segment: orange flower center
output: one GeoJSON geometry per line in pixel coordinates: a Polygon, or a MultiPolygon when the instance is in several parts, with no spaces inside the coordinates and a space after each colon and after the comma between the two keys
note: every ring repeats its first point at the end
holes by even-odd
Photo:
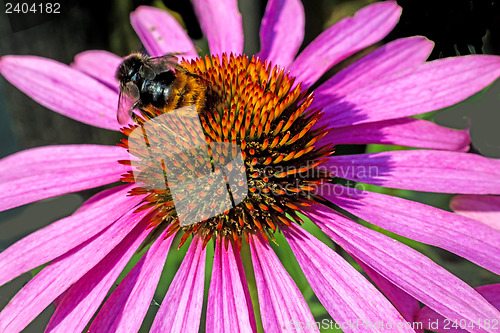
{"type": "Polygon", "coordinates": [[[204,57],[180,64],[184,70],[176,70],[176,79],[171,86],[171,94],[164,108],[144,107],[136,118],[137,124],[121,129],[128,138],[120,144],[135,157],[131,163],[137,171],[123,176],[122,180],[139,184],[131,193],[147,195],[140,209],[153,209],[151,225],[162,230],[169,228],[169,236],[179,230],[185,231],[181,244],[194,232],[203,236],[206,243],[214,236],[222,236],[226,240],[231,239],[240,245],[242,238],[254,233],[260,233],[267,239],[274,240],[274,233],[280,225],[302,220],[297,214],[301,206],[307,206],[317,199],[313,191],[320,184],[331,179],[331,175],[320,167],[323,158],[333,153],[333,146],[317,147],[316,142],[327,133],[324,129],[312,129],[321,116],[320,110],[309,109],[314,96],[302,90],[300,84],[294,87],[294,80],[281,69],[261,60],[244,56],[204,57]]]}

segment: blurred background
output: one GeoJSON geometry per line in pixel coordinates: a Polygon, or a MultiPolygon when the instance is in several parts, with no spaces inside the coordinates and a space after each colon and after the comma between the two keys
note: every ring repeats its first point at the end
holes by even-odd
{"type": "MultiPolygon", "coordinates": [[[[69,0],[61,4],[61,14],[41,16],[5,15],[6,1],[2,2],[0,16],[0,56],[11,54],[35,55],[54,59],[67,64],[71,63],[76,54],[90,49],[104,49],[122,56],[143,49],[129,22],[129,13],[142,4],[155,6],[172,12],[203,52],[208,49],[189,1],[184,0],[166,1],[139,1],[135,0],[85,1],[69,0]]],[[[398,0],[404,11],[399,24],[383,42],[406,36],[423,35],[437,43],[430,59],[450,56],[482,53],[500,55],[500,0],[398,0]]],[[[59,144],[117,144],[120,134],[92,127],[62,116],[39,105],[0,77],[0,158],[28,148],[59,144]]],[[[469,128],[473,142],[470,152],[500,159],[500,82],[496,82],[488,89],[455,106],[440,111],[418,116],[454,128],[469,128]]],[[[70,214],[85,200],[103,188],[46,200],[0,213],[0,249],[4,249],[17,240],[47,224],[70,214]]],[[[303,0],[306,16],[304,47],[326,28],[373,1],[369,0],[303,0]]],[[[485,284],[500,282],[499,277],[445,251],[390,234],[395,238],[419,250],[474,287],[485,284]]],[[[266,4],[266,0],[238,0],[239,8],[242,14],[245,34],[245,54],[252,54],[259,51],[259,28],[266,4]]],[[[285,245],[275,248],[281,258],[292,258],[283,262],[308,301],[317,321],[330,317],[315,297],[284,240],[278,237],[279,243],[285,245]]],[[[369,185],[367,189],[407,198],[449,210],[449,195],[384,189],[369,185]]],[[[160,302],[186,251],[186,246],[178,251],[171,251],[155,301],[160,302]]],[[[38,269],[18,278],[0,288],[0,309],[35,274],[38,269]]],[[[337,151],[348,154],[406,148],[370,145],[338,147],[337,151]]],[[[42,332],[53,310],[52,305],[28,327],[24,332],[42,332]]],[[[354,55],[329,71],[322,80],[330,76],[356,59],[378,46],[376,45],[354,55]]],[[[159,305],[153,302],[147,318],[152,319],[159,305]]],[[[207,260],[207,289],[211,266],[207,260]]],[[[143,328],[145,332],[150,324],[146,321],[143,328]]],[[[312,226],[310,231],[319,234],[312,226]]],[[[369,226],[387,234],[384,230],[369,226]]]]}

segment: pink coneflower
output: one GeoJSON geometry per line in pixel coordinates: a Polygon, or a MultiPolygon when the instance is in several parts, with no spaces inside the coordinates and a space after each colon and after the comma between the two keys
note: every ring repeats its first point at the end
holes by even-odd
{"type": "Polygon", "coordinates": [[[496,229],[500,230],[500,196],[463,195],[459,195],[452,198],[450,205],[452,210],[459,214],[484,223],[496,229]]]}
{"type": "MultiPolygon", "coordinates": [[[[329,208],[332,204],[387,230],[452,252],[496,273],[500,273],[500,232],[475,220],[419,203],[335,184],[333,178],[419,191],[472,194],[500,194],[500,162],[467,153],[468,134],[408,117],[452,105],[484,88],[500,76],[500,58],[491,56],[468,56],[425,62],[434,45],[423,37],[399,39],[372,52],[319,86],[311,96],[306,92],[330,67],[356,52],[381,40],[396,24],[402,10],[392,0],[373,4],[326,30],[296,57],[303,36],[304,14],[299,0],[269,1],[261,27],[261,51],[254,59],[243,55],[242,21],[234,1],[193,1],[193,5],[209,44],[211,57],[198,58],[194,46],[177,22],[167,12],[142,6],[131,15],[132,24],[152,57],[182,51],[185,66],[210,82],[224,98],[219,104],[198,114],[208,142],[236,143],[244,157],[248,194],[235,208],[192,225],[182,226],[173,210],[170,190],[135,181],[129,161],[158,180],[168,168],[153,169],[139,149],[127,151],[135,141],[126,139],[120,146],[81,145],[44,147],[21,152],[0,161],[2,210],[66,193],[96,187],[122,180],[128,184],[104,191],[85,202],[74,214],[20,240],[0,254],[0,284],[50,261],[10,302],[0,314],[0,332],[19,332],[55,300],[57,306],[46,332],[81,332],[91,322],[89,332],[137,332],[150,305],[174,235],[191,245],[157,313],[151,332],[198,332],[204,293],[206,243],[212,240],[215,250],[205,326],[207,332],[256,332],[256,322],[239,248],[249,244],[264,332],[319,331],[302,294],[270,246],[274,234],[282,231],[314,292],[336,323],[346,332],[415,332],[411,325],[422,303],[446,318],[475,322],[500,319],[500,312],[471,287],[418,252],[329,208]],[[336,252],[301,228],[304,215],[353,257],[378,286],[382,293],[336,252]],[[371,143],[400,145],[426,149],[343,156],[334,153],[334,145],[371,143]],[[151,244],[144,256],[105,301],[107,294],[131,257],[143,243],[151,244]]],[[[6,56],[1,59],[0,71],[9,81],[44,106],[85,123],[113,130],[121,129],[115,118],[119,87],[113,75],[122,59],[103,51],[90,51],[79,54],[71,67],[50,60],[29,56],[6,56]]],[[[146,109],[137,122],[122,129],[128,135],[146,119],[155,119],[151,109],[146,109]]],[[[494,332],[491,328],[475,327],[469,332],[494,332]]],[[[151,141],[158,143],[164,133],[156,132],[151,141]]]]}
{"type": "MultiPolygon", "coordinates": [[[[477,322],[468,321],[461,319],[452,319],[446,318],[432,310],[428,306],[424,306],[416,315],[415,318],[417,322],[421,322],[423,328],[437,332],[444,333],[465,333],[474,329],[478,330],[482,329],[485,331],[492,330],[494,331],[499,329],[500,322],[496,319],[487,320],[482,322],[477,321],[477,322]]],[[[500,309],[500,284],[491,284],[473,288],[489,302],[498,309],[500,309]]]]}
{"type": "MultiPolygon", "coordinates": [[[[470,218],[479,221],[496,229],[500,229],[500,197],[496,196],[466,195],[459,195],[452,198],[450,206],[456,213],[470,218]]],[[[474,323],[461,320],[454,320],[446,318],[426,306],[417,312],[415,319],[423,324],[423,328],[438,332],[445,332],[458,333],[467,332],[467,329],[472,327],[483,328],[499,329],[500,322],[496,319],[480,323],[478,322],[474,323]]],[[[489,302],[498,309],[500,309],[500,284],[492,284],[478,287],[474,289],[479,293],[489,302]]]]}

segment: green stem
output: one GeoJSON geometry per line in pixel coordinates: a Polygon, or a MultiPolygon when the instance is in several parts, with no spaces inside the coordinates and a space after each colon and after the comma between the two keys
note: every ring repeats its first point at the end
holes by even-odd
{"type": "Polygon", "coordinates": [[[261,319],[257,288],[256,283],[251,257],[250,248],[247,244],[243,242],[241,250],[241,256],[244,269],[251,299],[255,316],[257,332],[262,333],[264,332],[261,319]]]}

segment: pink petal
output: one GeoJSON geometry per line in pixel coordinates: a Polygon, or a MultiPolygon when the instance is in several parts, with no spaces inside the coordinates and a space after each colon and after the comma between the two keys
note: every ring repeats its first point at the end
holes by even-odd
{"type": "MultiPolygon", "coordinates": [[[[395,327],[401,327],[401,332],[414,332],[410,326],[405,326],[406,322],[399,313],[381,293],[347,262],[339,255],[301,228],[293,224],[291,226],[282,228],[284,234],[288,241],[297,260],[316,295],[336,323],[356,323],[360,321],[368,323],[384,322],[395,327]]],[[[344,332],[373,332],[380,331],[366,325],[353,325],[349,327],[342,327],[344,332]]]]}
{"type": "Polygon", "coordinates": [[[292,62],[303,40],[305,23],[305,16],[302,4],[299,0],[270,0],[267,5],[262,21],[260,30],[261,50],[258,55],[260,58],[269,60],[274,65],[278,65],[286,67],[292,62]]]}
{"type": "Polygon", "coordinates": [[[129,239],[122,244],[129,244],[130,239],[136,239],[145,227],[146,223],[137,225],[147,212],[135,213],[129,212],[110,226],[92,238],[55,260],[41,271],[16,294],[0,314],[0,332],[18,332],[26,326],[60,295],[89,271],[93,268],[127,236],[129,239]]]}
{"type": "Polygon", "coordinates": [[[74,169],[80,167],[85,161],[89,161],[88,165],[95,164],[102,160],[113,160],[126,159],[130,157],[126,150],[117,146],[93,145],[56,145],[52,146],[46,146],[29,149],[8,156],[0,160],[0,181],[4,182],[12,180],[23,179],[39,172],[59,171],[63,166],[69,169],[74,169]]]}
{"type": "Polygon", "coordinates": [[[87,208],[85,211],[76,213],[71,216],[62,219],[23,238],[0,253],[0,285],[5,283],[17,276],[54,259],[74,248],[103,230],[140,202],[141,196],[129,197],[125,196],[132,187],[128,186],[97,202],[86,204],[87,208]]]}
{"type": "Polygon", "coordinates": [[[427,205],[392,196],[349,188],[331,184],[327,184],[321,188],[321,195],[328,200],[349,212],[365,220],[382,228],[411,239],[445,249],[469,260],[495,273],[500,274],[500,231],[491,228],[484,224],[468,218],[427,205]]]}
{"type": "Polygon", "coordinates": [[[59,195],[96,187],[119,181],[122,174],[129,170],[129,166],[121,165],[116,161],[130,159],[126,149],[116,146],[78,145],[69,145],[67,146],[50,146],[31,149],[17,153],[0,160],[0,210],[5,210],[32,202],[59,195]]]}
{"type": "Polygon", "coordinates": [[[203,246],[203,238],[195,236],[185,257],[171,284],[156,316],[150,332],[155,333],[180,332],[197,332],[199,327],[203,302],[205,265],[206,252],[203,246]]]}
{"type": "MultiPolygon", "coordinates": [[[[93,321],[89,329],[90,332],[138,332],[144,318],[153,298],[157,284],[160,278],[170,246],[174,237],[171,237],[165,240],[165,233],[163,233],[134,267],[113,292],[104,304],[93,321]]],[[[98,301],[93,303],[100,304],[104,295],[99,295],[101,296],[98,301]]]]}
{"type": "Polygon", "coordinates": [[[157,8],[145,6],[140,6],[130,15],[131,23],[134,29],[138,35],[149,54],[154,57],[161,56],[170,53],[182,53],[182,57],[193,58],[197,57],[197,53],[191,40],[187,34],[174,17],[167,12],[157,8]]]}
{"type": "Polygon", "coordinates": [[[405,151],[392,151],[370,154],[335,156],[331,157],[322,165],[337,176],[342,178],[365,183],[388,187],[430,192],[477,194],[500,194],[500,160],[489,159],[478,155],[459,152],[422,150],[409,150],[405,151]]]}
{"type": "Polygon", "coordinates": [[[484,223],[495,229],[500,230],[500,197],[496,196],[463,195],[458,195],[451,199],[450,206],[452,210],[459,214],[484,223]]]}
{"type": "Polygon", "coordinates": [[[482,286],[475,288],[480,294],[494,306],[498,309],[500,309],[500,284],[491,284],[493,285],[488,285],[482,286]]]}
{"type": "Polygon", "coordinates": [[[73,332],[79,332],[83,331],[94,314],[97,310],[116,280],[136,251],[143,242],[152,229],[146,228],[147,223],[141,223],[117,246],[101,261],[75,283],[65,292],[47,326],[45,333],[60,332],[60,333],[73,332]]]}
{"type": "Polygon", "coordinates": [[[115,54],[102,50],[91,50],[89,51],[85,51],[76,55],[74,61],[70,66],[82,72],[87,74],[116,91],[119,91],[119,84],[115,76],[116,71],[123,59],[115,54]]]}
{"type": "Polygon", "coordinates": [[[0,59],[0,73],[10,82],[34,100],[47,108],[71,118],[90,125],[118,131],[120,127],[116,119],[116,111],[118,103],[118,94],[107,86],[83,73],[64,64],[48,59],[32,56],[5,56],[0,59]]]}
{"type": "MultiPolygon", "coordinates": [[[[127,187],[127,185],[119,185],[106,190],[100,192],[92,196],[79,207],[76,210],[73,214],[85,212],[85,211],[93,209],[96,204],[100,206],[99,201],[106,199],[107,197],[112,195],[123,190],[123,189],[127,187]]],[[[130,200],[133,200],[133,197],[129,197],[130,200]]]]}
{"type": "MultiPolygon", "coordinates": [[[[446,317],[459,320],[463,319],[471,321],[500,319],[500,313],[468,285],[423,255],[405,245],[382,234],[358,224],[323,205],[315,205],[305,209],[306,215],[310,218],[331,238],[348,252],[352,254],[407,293],[446,317]]],[[[481,330],[475,329],[470,332],[484,332],[481,330]]],[[[485,331],[494,333],[493,329],[485,331]]]]}
{"type": "Polygon", "coordinates": [[[327,71],[331,67],[347,57],[362,49],[379,41],[389,33],[394,27],[398,21],[401,13],[401,8],[397,5],[395,1],[385,1],[372,4],[363,8],[356,13],[354,17],[349,17],[340,21],[322,33],[308,46],[299,55],[289,69],[296,77],[298,82],[302,82],[303,87],[309,87],[327,71]]]}
{"type": "Polygon", "coordinates": [[[219,237],[216,245],[208,300],[207,311],[206,332],[224,333],[241,332],[256,332],[256,327],[255,318],[245,275],[239,253],[234,251],[233,247],[230,243],[227,250],[224,247],[223,240],[219,237]]]}
{"type": "Polygon", "coordinates": [[[315,98],[311,107],[324,107],[347,94],[355,90],[370,84],[379,79],[408,69],[423,63],[431,53],[434,43],[423,37],[411,37],[396,40],[384,45],[355,62],[319,86],[314,92],[315,98]]]}
{"type": "Polygon", "coordinates": [[[223,52],[237,54],[243,53],[243,32],[241,15],[238,9],[236,0],[193,0],[192,3],[194,10],[200,22],[200,26],[207,38],[211,55],[223,54],[223,52]]]}
{"type": "MultiPolygon", "coordinates": [[[[467,329],[473,327],[491,327],[497,330],[500,328],[498,321],[492,320],[480,323],[478,322],[455,321],[447,319],[437,313],[428,307],[424,307],[419,311],[417,318],[418,321],[422,322],[424,329],[432,329],[432,331],[446,333],[462,333],[467,332],[467,329]],[[465,328],[463,330],[459,327],[465,328]]],[[[485,298],[489,302],[498,309],[500,309],[500,284],[493,284],[475,288],[475,290],[485,298]]]]}
{"type": "Polygon", "coordinates": [[[333,126],[338,127],[410,116],[436,110],[453,105],[478,92],[490,84],[500,76],[500,57],[483,55],[466,56],[441,59],[425,63],[408,70],[404,73],[385,77],[357,90],[352,91],[343,98],[324,109],[325,114],[320,123],[327,123],[333,126]]]}
{"type": "Polygon", "coordinates": [[[460,151],[468,151],[470,142],[470,138],[467,130],[455,130],[437,125],[429,121],[411,118],[395,119],[331,129],[329,133],[320,141],[319,145],[328,142],[336,145],[341,144],[376,144],[397,145],[420,148],[460,151]]]}
{"type": "MultiPolygon", "coordinates": [[[[260,307],[261,316],[263,327],[265,332],[278,332],[300,330],[301,325],[310,325],[315,322],[306,302],[297,286],[280,262],[278,258],[269,245],[263,240],[260,235],[250,237],[250,245],[260,307]]],[[[320,332],[314,324],[309,331],[320,332]]]]}
{"type": "MultiPolygon", "coordinates": [[[[354,258],[371,280],[375,283],[385,296],[386,296],[409,323],[413,323],[415,320],[415,315],[420,309],[419,303],[416,299],[409,295],[370,267],[364,264],[361,260],[354,258]]],[[[414,324],[413,329],[418,328],[414,324]]]]}

